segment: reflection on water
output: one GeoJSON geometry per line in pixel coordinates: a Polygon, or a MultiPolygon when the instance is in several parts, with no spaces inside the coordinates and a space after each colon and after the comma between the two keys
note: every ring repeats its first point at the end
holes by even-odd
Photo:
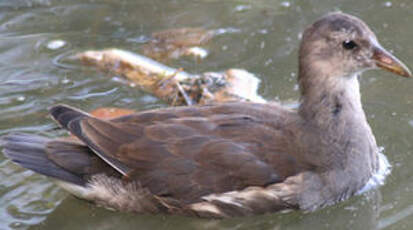
{"type": "MultiPolygon", "coordinates": [[[[70,60],[70,56],[79,51],[113,47],[121,48],[141,53],[141,46],[154,31],[178,27],[199,27],[223,32],[207,45],[210,55],[200,63],[190,58],[175,60],[168,64],[176,68],[181,67],[192,73],[224,70],[230,68],[243,68],[258,75],[263,82],[260,92],[267,100],[278,99],[285,101],[297,100],[296,81],[297,47],[303,28],[320,15],[333,10],[341,10],[361,17],[372,27],[385,47],[393,51],[408,64],[413,63],[413,49],[411,45],[413,13],[413,2],[409,0],[379,1],[336,1],[320,0],[298,1],[266,0],[188,0],[182,1],[146,0],[96,1],[72,0],[68,1],[50,0],[2,0],[0,4],[0,134],[16,131],[34,132],[57,136],[64,134],[48,119],[46,109],[54,103],[67,103],[88,110],[103,106],[113,106],[140,109],[145,109],[165,106],[162,102],[136,89],[120,83],[116,76],[97,72],[92,68],[82,66],[70,60]],[[50,45],[59,40],[65,45],[50,45]]],[[[393,168],[392,173],[384,186],[340,204],[312,213],[295,212],[226,220],[206,220],[172,216],[137,216],[129,214],[110,212],[69,196],[47,179],[10,163],[0,153],[0,229],[129,229],[133,228],[150,229],[358,229],[410,229],[412,225],[413,205],[411,198],[413,183],[409,166],[413,161],[412,148],[413,95],[410,93],[413,83],[382,72],[372,71],[365,74],[361,80],[364,105],[379,144],[383,146],[393,168]]]]}

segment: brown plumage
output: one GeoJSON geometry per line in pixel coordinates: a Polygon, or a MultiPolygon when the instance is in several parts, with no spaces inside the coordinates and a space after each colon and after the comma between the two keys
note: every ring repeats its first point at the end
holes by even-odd
{"type": "Polygon", "coordinates": [[[291,208],[311,210],[345,199],[359,191],[379,168],[377,145],[361,106],[357,74],[366,69],[380,67],[403,76],[411,76],[409,70],[399,61],[380,46],[371,30],[360,19],[341,13],[332,13],[320,19],[305,31],[300,51],[300,73],[299,80],[302,97],[298,111],[288,110],[274,103],[263,104],[238,102],[201,106],[179,107],[147,111],[108,120],[102,120],[65,105],[58,105],[50,109],[51,116],[63,127],[77,138],[52,139],[26,134],[11,134],[3,138],[4,153],[16,163],[40,173],[58,179],[58,183],[76,195],[113,209],[143,213],[172,213],[210,217],[226,217],[266,213],[291,208]]]}

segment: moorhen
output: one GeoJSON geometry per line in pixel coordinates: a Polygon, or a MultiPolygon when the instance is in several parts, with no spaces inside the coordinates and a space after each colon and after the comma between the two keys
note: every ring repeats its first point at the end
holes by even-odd
{"type": "Polygon", "coordinates": [[[38,173],[57,179],[57,183],[76,196],[115,210],[143,213],[165,213],[191,215],[205,217],[225,217],[261,214],[287,209],[313,210],[345,199],[359,192],[374,174],[380,170],[380,154],[375,139],[362,108],[360,98],[358,76],[362,71],[378,67],[408,78],[412,75],[405,65],[380,46],[374,33],[360,19],[343,13],[335,12],[322,17],[304,31],[299,52],[299,83],[301,95],[301,104],[297,110],[286,109],[275,103],[259,103],[237,102],[199,106],[177,107],[146,111],[109,120],[100,119],[66,105],[56,105],[50,109],[51,116],[75,137],[53,139],[31,134],[15,133],[2,137],[3,154],[14,162],[38,173]]]}

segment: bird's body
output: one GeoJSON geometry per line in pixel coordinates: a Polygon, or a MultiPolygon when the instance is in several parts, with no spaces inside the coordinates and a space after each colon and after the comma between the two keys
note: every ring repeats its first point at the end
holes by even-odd
{"type": "Polygon", "coordinates": [[[299,82],[302,95],[298,111],[286,109],[277,104],[269,103],[265,104],[238,102],[211,105],[169,108],[142,112],[109,120],[98,119],[78,110],[62,105],[55,106],[50,111],[53,118],[76,138],[52,139],[25,134],[12,134],[3,138],[5,155],[25,167],[59,180],[61,185],[81,197],[113,209],[143,213],[172,213],[210,217],[223,217],[259,214],[288,209],[312,210],[347,198],[359,191],[379,169],[378,150],[374,136],[368,124],[361,105],[357,75],[361,71],[378,66],[405,76],[410,75],[406,67],[379,46],[374,35],[366,25],[357,18],[341,13],[335,13],[323,17],[305,31],[300,51],[300,71],[299,82]]]}

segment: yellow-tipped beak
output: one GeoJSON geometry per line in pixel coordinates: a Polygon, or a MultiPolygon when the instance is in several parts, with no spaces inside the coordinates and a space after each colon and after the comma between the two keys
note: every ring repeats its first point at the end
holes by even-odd
{"type": "Polygon", "coordinates": [[[373,57],[372,57],[375,61],[377,66],[383,69],[394,73],[404,77],[412,77],[412,74],[405,64],[404,64],[399,60],[387,51],[381,47],[376,47],[374,50],[373,57]]]}

